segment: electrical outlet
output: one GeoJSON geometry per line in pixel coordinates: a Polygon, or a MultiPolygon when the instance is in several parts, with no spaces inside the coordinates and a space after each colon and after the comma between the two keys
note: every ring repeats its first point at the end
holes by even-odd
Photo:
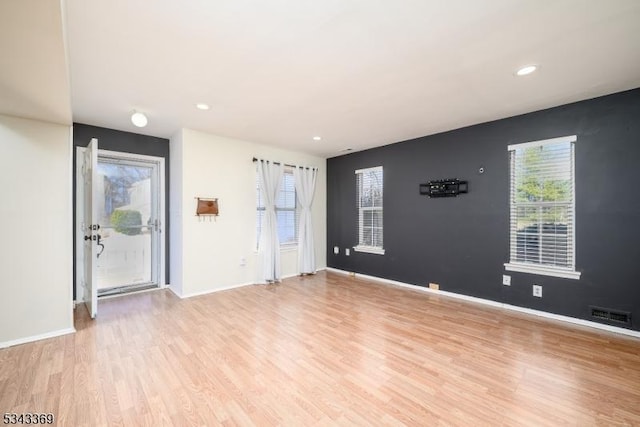
{"type": "Polygon", "coordinates": [[[533,287],[533,296],[542,298],[542,287],[543,286],[534,284],[533,287]]]}
{"type": "Polygon", "coordinates": [[[350,256],[350,249],[348,248],[345,249],[345,254],[346,256],[350,256]]]}
{"type": "Polygon", "coordinates": [[[503,275],[502,284],[505,286],[511,286],[511,276],[509,275],[503,275]]]}
{"type": "Polygon", "coordinates": [[[246,259],[245,257],[241,257],[240,260],[240,266],[246,266],[246,259]]]}
{"type": "Polygon", "coordinates": [[[338,246],[334,246],[334,247],[333,251],[335,255],[339,254],[339,248],[338,246]]]}
{"type": "Polygon", "coordinates": [[[429,283],[429,288],[433,290],[439,290],[439,284],[435,283],[429,283]]]}

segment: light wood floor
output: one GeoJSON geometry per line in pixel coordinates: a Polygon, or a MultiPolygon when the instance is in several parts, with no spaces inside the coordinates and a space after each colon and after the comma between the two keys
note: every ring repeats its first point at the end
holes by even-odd
{"type": "Polygon", "coordinates": [[[116,425],[259,425],[309,426],[314,425],[524,425],[539,426],[640,425],[640,340],[583,328],[443,297],[328,273],[320,273],[315,276],[289,279],[278,285],[248,287],[182,300],[165,290],[100,301],[98,320],[90,321],[83,306],[75,310],[77,333],[0,350],[0,415],[5,412],[52,412],[58,425],[77,426],[116,425]]]}

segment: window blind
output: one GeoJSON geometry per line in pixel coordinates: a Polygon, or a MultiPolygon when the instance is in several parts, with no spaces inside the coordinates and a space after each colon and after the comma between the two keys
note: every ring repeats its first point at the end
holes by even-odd
{"type": "MultiPolygon", "coordinates": [[[[295,182],[292,167],[285,168],[279,192],[276,198],[276,213],[278,234],[280,245],[285,245],[297,243],[298,218],[299,214],[296,203],[295,182]]],[[[257,238],[256,243],[256,247],[258,246],[260,239],[262,219],[264,215],[265,209],[261,194],[258,175],[256,173],[256,204],[257,208],[256,223],[257,238]]]]}
{"type": "Polygon", "coordinates": [[[383,169],[381,166],[356,171],[357,181],[358,230],[359,241],[357,246],[361,249],[383,249],[383,169]]]}
{"type": "Polygon", "coordinates": [[[542,268],[575,271],[575,223],[574,146],[575,136],[570,136],[509,146],[510,160],[510,264],[518,263],[536,265],[542,268]]]}

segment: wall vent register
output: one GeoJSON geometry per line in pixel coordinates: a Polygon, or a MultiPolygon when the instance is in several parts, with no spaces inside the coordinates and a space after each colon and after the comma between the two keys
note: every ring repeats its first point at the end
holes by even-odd
{"type": "Polygon", "coordinates": [[[590,314],[593,319],[602,322],[614,325],[618,325],[631,326],[631,313],[623,311],[600,307],[590,306],[590,314]]]}

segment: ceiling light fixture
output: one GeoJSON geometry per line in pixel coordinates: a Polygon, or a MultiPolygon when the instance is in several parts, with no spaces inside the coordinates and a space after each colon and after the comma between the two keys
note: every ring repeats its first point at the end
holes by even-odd
{"type": "Polygon", "coordinates": [[[320,141],[322,138],[319,136],[315,136],[314,135],[313,140],[318,141],[320,141]]]}
{"type": "Polygon", "coordinates": [[[198,103],[197,105],[196,103],[196,108],[198,108],[200,110],[209,110],[210,108],[211,107],[207,104],[203,103],[198,103]]]}
{"type": "Polygon", "coordinates": [[[144,127],[148,124],[148,120],[145,114],[134,110],[133,114],[131,116],[131,121],[135,126],[140,127],[144,127]]]}
{"type": "Polygon", "coordinates": [[[537,70],[538,67],[535,65],[528,65],[517,70],[516,75],[519,76],[524,76],[532,73],[537,70]]]}

